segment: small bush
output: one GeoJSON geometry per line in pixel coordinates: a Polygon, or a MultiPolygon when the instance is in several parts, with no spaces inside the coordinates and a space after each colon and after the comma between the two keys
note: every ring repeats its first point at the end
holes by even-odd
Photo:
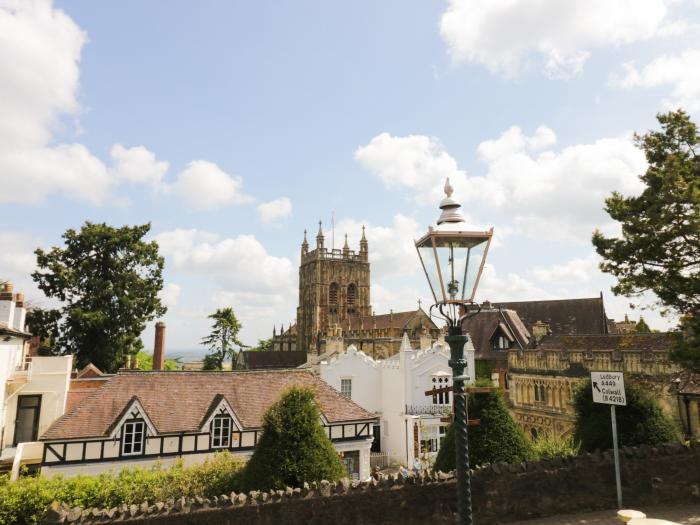
{"type": "Polygon", "coordinates": [[[553,435],[542,435],[531,443],[534,459],[549,459],[557,457],[568,457],[577,456],[580,452],[580,444],[576,443],[572,437],[567,438],[553,435]]]}
{"type": "Polygon", "coordinates": [[[259,490],[282,489],[287,486],[298,487],[305,481],[311,482],[324,480],[335,481],[346,475],[346,470],[331,442],[325,433],[320,421],[320,413],[313,393],[310,389],[294,387],[288,390],[265,414],[263,424],[263,433],[242,475],[242,483],[245,490],[259,490]]]}
{"type": "MultiPolygon", "coordinates": [[[[673,422],[664,414],[656,401],[650,394],[628,384],[625,388],[627,405],[616,407],[619,446],[635,446],[643,444],[655,444],[679,440],[679,432],[673,422]]],[[[605,404],[593,403],[590,379],[577,390],[574,400],[576,415],[576,422],[574,437],[585,451],[604,450],[612,448],[611,418],[609,405],[605,404]]]]}
{"type": "Polygon", "coordinates": [[[220,452],[202,464],[184,468],[181,460],[171,468],[163,468],[158,465],[151,469],[134,468],[122,470],[118,473],[108,473],[95,476],[79,476],[67,478],[60,476],[50,477],[23,477],[14,483],[7,482],[7,475],[0,479],[0,525],[32,525],[40,523],[46,509],[55,500],[71,506],[109,508],[123,504],[139,504],[145,501],[154,502],[172,498],[201,496],[210,497],[239,490],[238,479],[243,463],[228,452],[220,452]]]}
{"type": "MultiPolygon", "coordinates": [[[[512,418],[501,394],[497,391],[488,394],[469,395],[469,419],[480,419],[480,425],[468,427],[470,466],[502,461],[510,463],[527,459],[532,456],[532,450],[522,431],[512,418]]],[[[446,472],[455,469],[455,447],[454,424],[451,424],[444,437],[433,469],[446,472]]]]}

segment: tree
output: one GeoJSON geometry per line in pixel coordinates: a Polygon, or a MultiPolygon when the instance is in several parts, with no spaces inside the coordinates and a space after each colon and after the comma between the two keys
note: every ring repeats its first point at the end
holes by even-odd
{"type": "MultiPolygon", "coordinates": [[[[656,444],[678,440],[678,430],[670,419],[662,411],[655,399],[648,393],[627,383],[625,389],[627,406],[616,406],[618,442],[620,446],[635,446],[643,444],[656,444]]],[[[605,450],[613,447],[612,441],[610,408],[607,404],[593,403],[590,379],[577,390],[574,399],[574,405],[576,413],[576,421],[574,433],[574,441],[580,443],[583,451],[605,450]]]]}
{"type": "Polygon", "coordinates": [[[207,317],[214,320],[210,334],[202,339],[201,343],[209,348],[209,353],[204,360],[204,370],[222,370],[225,359],[230,358],[232,365],[234,364],[237,353],[236,346],[239,350],[247,347],[238,338],[238,334],[242,327],[231,307],[227,307],[218,309],[207,317]]]}
{"type": "Polygon", "coordinates": [[[103,223],[97,224],[86,222],[78,232],[70,228],[63,235],[65,248],[54,247],[48,253],[41,249],[36,250],[38,270],[31,275],[47,297],[56,298],[64,304],[60,309],[60,333],[54,345],[56,352],[76,354],[76,365],[81,368],[91,362],[104,372],[115,372],[124,362],[126,355],[135,355],[142,347],[140,335],[148,321],[162,315],[167,311],[157,295],[163,284],[162,274],[164,263],[155,241],[147,242],[143,240],[150,230],[150,224],[116,228],[103,223]]]}
{"type": "MultiPolygon", "coordinates": [[[[500,392],[496,391],[487,394],[469,395],[469,419],[480,419],[480,425],[468,427],[470,465],[476,465],[503,461],[510,463],[524,460],[530,457],[532,453],[531,447],[521,430],[512,418],[500,392]]],[[[455,469],[455,449],[454,424],[450,424],[442,441],[433,469],[447,472],[455,469]]]]}
{"type": "Polygon", "coordinates": [[[249,351],[268,351],[272,350],[272,342],[273,342],[272,338],[267,338],[269,339],[259,339],[257,344],[249,349],[251,350],[249,351]]]}
{"type": "MultiPolygon", "coordinates": [[[[617,283],[612,289],[615,294],[634,297],[650,291],[656,295],[664,311],[673,311],[687,318],[687,322],[695,327],[695,332],[700,333],[700,276],[700,137],[697,127],[683,110],[657,115],[662,130],[634,136],[637,146],[644,150],[648,164],[646,172],[639,177],[646,187],[639,196],[623,196],[615,191],[605,202],[605,211],[622,226],[622,238],[606,237],[599,231],[594,232],[592,242],[597,252],[603,259],[600,269],[617,277],[617,283]]],[[[689,361],[700,368],[700,346],[695,346],[689,361]]]]}
{"type": "Polygon", "coordinates": [[[650,333],[653,331],[652,330],[641,316],[635,327],[635,332],[640,333],[650,333]]]}
{"type": "Polygon", "coordinates": [[[39,351],[40,355],[53,355],[58,350],[56,350],[61,330],[60,324],[62,315],[60,310],[56,309],[44,309],[37,307],[28,308],[26,319],[27,330],[34,336],[39,337],[39,351]]]}
{"type": "MultiPolygon", "coordinates": [[[[138,370],[153,370],[153,355],[147,353],[143,351],[139,351],[136,357],[138,364],[138,370]]],[[[178,370],[180,367],[180,358],[176,359],[166,358],[163,364],[163,369],[171,371],[174,370],[178,370]]]]}
{"type": "Polygon", "coordinates": [[[320,420],[320,413],[313,393],[309,388],[292,387],[284,393],[278,401],[270,407],[264,416],[262,435],[242,475],[242,485],[244,491],[255,490],[283,489],[288,486],[299,487],[305,482],[326,480],[335,481],[345,476],[346,471],[342,462],[324,430],[320,420]]]}

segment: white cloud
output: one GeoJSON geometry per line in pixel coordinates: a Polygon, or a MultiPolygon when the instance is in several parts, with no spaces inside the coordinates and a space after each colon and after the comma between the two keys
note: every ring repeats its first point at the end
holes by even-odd
{"type": "Polygon", "coordinates": [[[455,62],[468,62],[484,65],[491,71],[514,75],[525,66],[532,55],[538,56],[545,73],[551,77],[567,77],[580,73],[593,48],[626,44],[665,34],[678,32],[683,25],[669,23],[667,16],[667,2],[663,0],[540,0],[493,0],[486,2],[475,0],[451,0],[440,21],[440,32],[447,45],[449,54],[455,62]]]}
{"type": "Polygon", "coordinates": [[[570,260],[563,264],[556,264],[549,266],[537,266],[531,269],[530,273],[536,280],[548,283],[562,283],[568,285],[575,285],[590,282],[594,277],[602,275],[598,267],[599,259],[595,254],[585,258],[575,258],[570,260]]]}
{"type": "Polygon", "coordinates": [[[700,111],[700,49],[689,49],[678,55],[663,55],[638,69],[634,62],[623,64],[623,73],[611,77],[611,83],[622,88],[629,89],[638,87],[649,88],[664,86],[670,87],[671,93],[669,98],[663,100],[663,104],[666,109],[675,109],[681,107],[690,112],[700,111]]]}
{"type": "Polygon", "coordinates": [[[480,302],[487,301],[498,301],[541,300],[555,298],[552,294],[528,280],[517,274],[510,272],[503,276],[498,274],[494,265],[486,262],[477,292],[476,300],[480,302]]]}
{"type": "Polygon", "coordinates": [[[173,308],[177,305],[181,292],[181,286],[174,283],[167,283],[159,293],[159,296],[164,305],[168,308],[173,308]]]}
{"type": "Polygon", "coordinates": [[[50,2],[38,0],[31,2],[0,2],[0,64],[0,115],[0,202],[40,202],[52,193],[61,193],[72,198],[95,203],[102,202],[108,196],[112,181],[103,163],[95,157],[81,144],[53,144],[55,131],[61,127],[61,117],[79,114],[80,106],[76,96],[79,84],[79,64],[81,49],[86,40],[86,35],[63,11],[53,8],[50,2]]]}
{"type": "Polygon", "coordinates": [[[368,145],[358,147],[354,154],[356,160],[366,169],[377,177],[388,188],[410,189],[418,203],[425,204],[438,202],[444,196],[443,189],[445,179],[449,176],[457,194],[466,179],[466,174],[458,168],[456,161],[445,149],[439,139],[422,135],[411,135],[403,137],[395,137],[385,132],[372,138],[368,145]]]}
{"type": "Polygon", "coordinates": [[[264,246],[253,235],[240,235],[235,238],[221,238],[214,234],[193,229],[177,229],[156,235],[155,239],[159,244],[161,253],[165,256],[171,269],[211,278],[226,289],[241,292],[252,292],[260,294],[271,294],[296,290],[296,270],[289,259],[268,254],[264,246]]]}
{"type": "Polygon", "coordinates": [[[258,213],[261,220],[266,223],[274,223],[280,220],[291,216],[292,212],[292,204],[289,198],[285,197],[282,197],[271,201],[259,204],[257,208],[258,213]]]}
{"type": "Polygon", "coordinates": [[[243,178],[229,175],[215,164],[204,160],[196,160],[189,163],[187,167],[179,174],[175,183],[172,187],[173,191],[193,210],[216,210],[228,205],[252,202],[252,198],[242,192],[243,178]]]}
{"type": "Polygon", "coordinates": [[[397,213],[389,226],[375,226],[368,223],[348,218],[339,221],[336,226],[337,237],[336,248],[342,247],[342,235],[348,233],[348,241],[351,249],[358,250],[362,227],[365,225],[369,249],[369,259],[371,264],[373,280],[385,278],[412,275],[421,268],[413,240],[420,237],[423,233],[416,219],[397,213]]]}
{"type": "Polygon", "coordinates": [[[169,167],[169,163],[164,161],[157,161],[154,153],[150,151],[143,146],[138,146],[127,148],[119,144],[115,144],[111,150],[111,154],[114,164],[110,171],[116,180],[121,180],[133,183],[139,183],[151,185],[155,189],[159,187],[169,167]]]}

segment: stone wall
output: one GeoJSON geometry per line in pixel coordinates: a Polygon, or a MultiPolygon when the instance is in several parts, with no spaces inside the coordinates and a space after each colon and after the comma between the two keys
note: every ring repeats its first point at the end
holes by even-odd
{"type": "MultiPolygon", "coordinates": [[[[126,506],[110,509],[69,509],[55,503],[49,508],[44,525],[63,523],[94,524],[116,522],[137,525],[210,525],[264,525],[282,523],[290,525],[323,524],[369,524],[408,525],[430,523],[438,525],[452,523],[456,504],[455,482],[451,475],[432,473],[415,477],[384,477],[361,483],[344,481],[337,483],[323,482],[285,491],[224,495],[210,499],[199,498],[126,506]]],[[[475,522],[484,525],[579,511],[615,508],[616,502],[612,450],[601,453],[533,462],[486,465],[475,469],[472,482],[475,522]]],[[[678,444],[668,444],[657,447],[622,448],[621,457],[624,505],[630,507],[645,507],[649,505],[700,502],[700,445],[688,447],[678,444]]]]}

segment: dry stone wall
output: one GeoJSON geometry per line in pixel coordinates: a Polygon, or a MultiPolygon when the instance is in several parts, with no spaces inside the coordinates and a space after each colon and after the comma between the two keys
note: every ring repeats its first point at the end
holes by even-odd
{"type": "MultiPolygon", "coordinates": [[[[72,523],[89,525],[103,523],[126,523],[136,525],[209,525],[328,524],[390,525],[437,524],[454,523],[453,514],[456,509],[456,488],[452,474],[432,473],[416,476],[382,476],[367,482],[320,482],[282,491],[225,494],[211,499],[197,498],[152,502],[109,509],[73,509],[54,503],[48,510],[44,525],[72,523]]],[[[614,508],[616,502],[612,450],[600,453],[534,462],[485,465],[474,470],[472,482],[475,521],[481,525],[504,523],[522,519],[589,510],[614,508]]],[[[687,447],[680,444],[668,444],[657,447],[645,446],[620,450],[624,501],[626,506],[700,502],[700,445],[687,447]]]]}

